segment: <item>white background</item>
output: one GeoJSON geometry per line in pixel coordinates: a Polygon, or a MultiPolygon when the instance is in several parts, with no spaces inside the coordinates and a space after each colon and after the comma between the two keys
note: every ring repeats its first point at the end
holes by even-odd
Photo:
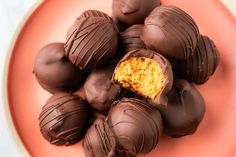
{"type": "MultiPolygon", "coordinates": [[[[12,41],[11,41],[19,26],[19,25],[23,19],[23,18],[30,9],[36,2],[37,4],[37,0],[0,0],[0,80],[0,86],[1,90],[0,99],[0,157],[20,157],[22,156],[16,143],[13,139],[13,138],[10,131],[9,130],[9,125],[6,119],[6,115],[5,110],[7,104],[4,104],[3,97],[5,91],[3,84],[3,74],[7,74],[4,72],[6,69],[6,62],[5,62],[7,54],[9,54],[8,49],[12,41]]],[[[236,15],[236,0],[222,0],[235,15],[236,15]]]]}

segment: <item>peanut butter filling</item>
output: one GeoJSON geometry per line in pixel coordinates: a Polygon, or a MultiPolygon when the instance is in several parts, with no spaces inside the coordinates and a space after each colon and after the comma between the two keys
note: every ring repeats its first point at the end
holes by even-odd
{"type": "Polygon", "coordinates": [[[114,78],[115,82],[119,83],[121,86],[132,91],[142,95],[148,98],[154,99],[164,87],[165,79],[163,72],[160,66],[155,60],[143,57],[132,57],[120,63],[118,67],[116,68],[114,78]]]}

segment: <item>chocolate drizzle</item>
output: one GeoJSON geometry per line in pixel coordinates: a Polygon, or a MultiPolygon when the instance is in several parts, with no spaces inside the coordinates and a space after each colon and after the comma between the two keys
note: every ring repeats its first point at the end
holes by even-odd
{"type": "Polygon", "coordinates": [[[141,24],[136,24],[138,25],[133,25],[124,31],[125,32],[120,33],[121,41],[121,45],[123,49],[122,50],[123,53],[128,53],[130,51],[140,49],[145,49],[146,47],[144,43],[141,39],[140,37],[143,31],[143,27],[145,27],[141,24]]]}
{"type": "Polygon", "coordinates": [[[167,57],[178,59],[185,59],[192,55],[194,51],[198,41],[199,37],[199,31],[197,26],[192,17],[185,12],[179,8],[174,6],[166,6],[162,5],[162,6],[155,8],[151,13],[145,20],[145,24],[142,37],[147,47],[167,57]]]}
{"type": "Polygon", "coordinates": [[[103,118],[98,118],[94,123],[88,130],[82,143],[84,151],[86,157],[131,157],[131,155],[122,150],[119,149],[117,144],[116,138],[114,134],[107,124],[105,122],[103,118]]]}
{"type": "Polygon", "coordinates": [[[177,77],[182,78],[194,83],[201,84],[207,81],[211,75],[213,75],[219,63],[220,58],[218,50],[215,45],[214,43],[209,37],[201,35],[195,51],[194,55],[190,57],[185,60],[178,60],[172,61],[173,67],[174,72],[177,77]]]}
{"type": "Polygon", "coordinates": [[[43,107],[41,112],[39,116],[39,122],[40,130],[45,139],[47,139],[51,144],[62,145],[68,145],[73,144],[82,139],[85,132],[88,126],[91,117],[90,116],[90,109],[85,101],[81,98],[77,96],[71,94],[63,93],[57,93],[52,96],[43,107]]]}
{"type": "Polygon", "coordinates": [[[113,58],[116,52],[117,46],[117,41],[118,31],[115,25],[110,17],[106,14],[102,12],[94,10],[86,10],[81,16],[77,18],[75,22],[69,30],[68,32],[67,39],[65,47],[66,55],[72,63],[81,69],[91,69],[98,65],[108,61],[109,59],[113,58]]]}
{"type": "Polygon", "coordinates": [[[123,98],[123,99],[114,103],[112,108],[109,113],[107,118],[107,122],[109,126],[115,134],[121,146],[128,152],[134,155],[141,154],[145,154],[149,152],[156,147],[160,136],[162,133],[162,120],[160,114],[158,110],[150,106],[143,101],[138,99],[132,98],[123,98]]]}

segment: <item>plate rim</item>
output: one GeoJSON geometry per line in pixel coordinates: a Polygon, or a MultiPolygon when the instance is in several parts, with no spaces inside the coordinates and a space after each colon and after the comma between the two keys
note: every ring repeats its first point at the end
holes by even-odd
{"type": "Polygon", "coordinates": [[[25,156],[29,156],[30,157],[30,154],[22,140],[15,127],[15,124],[12,117],[12,114],[9,103],[9,92],[8,88],[9,82],[8,80],[9,76],[9,68],[12,61],[12,57],[15,46],[19,39],[19,37],[22,32],[22,31],[26,26],[28,22],[32,16],[40,7],[45,1],[43,0],[36,0],[38,1],[34,1],[33,4],[29,7],[27,12],[22,16],[22,18],[19,23],[18,26],[15,31],[9,42],[10,43],[7,49],[4,63],[3,72],[3,78],[2,82],[3,86],[3,90],[2,94],[3,100],[3,112],[7,113],[5,115],[7,123],[7,125],[6,127],[9,132],[10,130],[11,138],[14,142],[18,151],[16,151],[20,153],[19,155],[25,156]]]}

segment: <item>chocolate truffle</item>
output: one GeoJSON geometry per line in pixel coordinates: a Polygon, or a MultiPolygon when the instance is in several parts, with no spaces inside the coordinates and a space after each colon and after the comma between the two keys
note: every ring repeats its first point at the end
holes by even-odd
{"type": "Polygon", "coordinates": [[[193,56],[190,57],[185,60],[176,60],[173,66],[174,72],[175,73],[177,77],[182,78],[194,83],[201,84],[206,82],[209,78],[209,77],[213,75],[219,63],[220,58],[218,49],[216,47],[214,43],[209,37],[201,35],[193,56]]]}
{"type": "Polygon", "coordinates": [[[98,118],[94,123],[88,130],[86,133],[85,137],[82,144],[84,151],[86,157],[133,157],[135,156],[131,155],[120,149],[119,150],[118,144],[116,140],[116,138],[114,134],[107,124],[105,122],[103,118],[98,118]]]}
{"type": "Polygon", "coordinates": [[[115,65],[111,65],[106,67],[98,68],[94,69],[87,78],[84,85],[84,89],[85,97],[88,102],[91,106],[93,108],[101,112],[106,112],[110,109],[110,105],[117,99],[120,93],[121,89],[122,88],[118,85],[112,82],[112,75],[114,71],[115,65]]]}
{"type": "Polygon", "coordinates": [[[88,10],[84,12],[79,16],[69,30],[67,35],[65,49],[66,51],[66,55],[72,63],[81,69],[92,69],[97,66],[105,63],[114,57],[117,49],[118,37],[118,30],[115,24],[111,18],[106,14],[102,12],[94,10],[88,10]]]}
{"type": "Polygon", "coordinates": [[[141,34],[142,34],[143,28],[144,26],[141,24],[138,24],[134,25],[125,30],[124,32],[120,33],[121,43],[122,49],[123,47],[122,52],[124,53],[128,53],[130,51],[140,49],[145,49],[146,47],[144,43],[140,38],[141,34]]]}
{"type": "Polygon", "coordinates": [[[179,137],[181,136],[193,134],[197,129],[204,116],[205,112],[205,105],[204,100],[200,93],[197,90],[197,89],[192,86],[185,80],[175,80],[173,87],[173,88],[168,94],[168,103],[167,107],[156,106],[159,108],[163,119],[164,131],[169,135],[173,137],[179,137]]]}
{"type": "Polygon", "coordinates": [[[131,51],[125,55],[117,65],[113,75],[113,80],[117,83],[121,85],[121,86],[142,96],[157,104],[162,105],[167,105],[167,100],[166,93],[172,88],[173,78],[172,68],[168,60],[159,54],[153,51],[144,49],[137,50],[131,51]]]}
{"type": "Polygon", "coordinates": [[[77,96],[67,93],[57,93],[52,96],[46,103],[43,107],[39,117],[39,122],[40,130],[44,138],[52,144],[59,145],[68,145],[73,144],[82,139],[87,129],[90,122],[91,116],[90,109],[87,103],[81,98],[77,96]]]}
{"type": "Polygon", "coordinates": [[[192,55],[194,51],[198,41],[199,37],[199,31],[197,26],[195,22],[192,17],[185,12],[179,8],[175,6],[161,6],[154,9],[151,13],[145,20],[145,25],[143,30],[142,39],[147,47],[148,48],[157,52],[169,58],[180,59],[185,59],[192,55]]]}
{"type": "Polygon", "coordinates": [[[85,71],[83,71],[77,68],[71,63],[69,61],[65,56],[64,43],[52,43],[43,47],[38,53],[35,59],[33,71],[40,85],[46,90],[52,93],[53,93],[61,91],[73,91],[77,89],[83,82],[86,75],[85,71]]]}
{"type": "Polygon", "coordinates": [[[128,27],[135,24],[141,24],[145,21],[144,20],[155,7],[160,5],[160,1],[158,0],[113,0],[112,5],[112,15],[118,23],[127,27],[128,27]]]}
{"type": "Polygon", "coordinates": [[[118,140],[120,145],[128,152],[134,155],[141,154],[146,154],[155,148],[157,144],[162,133],[162,119],[159,110],[147,104],[143,101],[138,99],[132,98],[123,98],[123,99],[114,103],[108,115],[107,120],[108,125],[112,129],[116,136],[118,140]]]}

